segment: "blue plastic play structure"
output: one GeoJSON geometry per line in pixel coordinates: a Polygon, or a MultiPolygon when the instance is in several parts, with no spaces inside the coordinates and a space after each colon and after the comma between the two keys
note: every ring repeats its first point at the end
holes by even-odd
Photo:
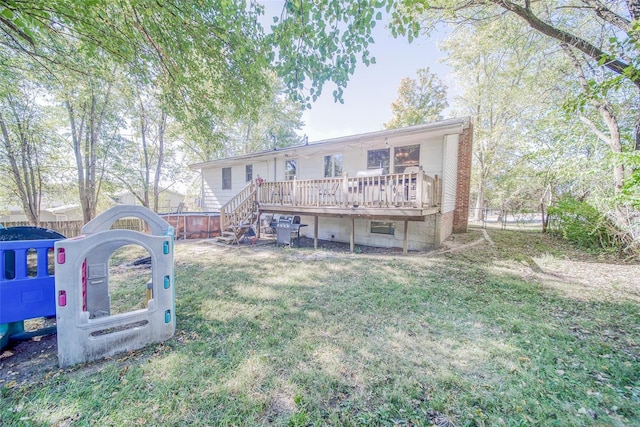
{"type": "Polygon", "coordinates": [[[174,245],[174,228],[149,209],[139,206],[120,205],[106,211],[83,226],[81,236],[70,239],[49,230],[32,230],[25,234],[10,228],[0,230],[0,350],[12,340],[27,339],[38,335],[57,333],[59,367],[65,367],[141,348],[149,344],[166,340],[173,336],[176,327],[173,249],[174,245]],[[112,254],[118,249],[128,245],[136,245],[146,249],[150,256],[151,266],[151,280],[146,283],[145,289],[147,298],[145,307],[122,313],[112,313],[109,283],[109,264],[112,254]],[[42,317],[55,317],[57,326],[25,333],[24,320],[42,317]],[[120,219],[131,217],[143,219],[146,233],[112,228],[113,224],[120,219]]]}
{"type": "Polygon", "coordinates": [[[2,229],[0,236],[0,349],[4,348],[10,340],[16,340],[27,339],[35,336],[55,333],[55,326],[30,332],[24,332],[24,321],[28,319],[55,316],[56,312],[55,301],[55,280],[53,264],[53,254],[55,242],[65,237],[53,231],[34,227],[12,227],[2,229]]]}

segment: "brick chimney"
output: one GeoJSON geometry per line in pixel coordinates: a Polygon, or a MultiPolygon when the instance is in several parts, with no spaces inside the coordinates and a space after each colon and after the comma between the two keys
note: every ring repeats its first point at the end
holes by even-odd
{"type": "Polygon", "coordinates": [[[453,223],[453,233],[463,233],[467,231],[469,211],[471,176],[472,155],[473,135],[473,122],[470,120],[467,126],[459,137],[458,154],[456,200],[453,223]]]}

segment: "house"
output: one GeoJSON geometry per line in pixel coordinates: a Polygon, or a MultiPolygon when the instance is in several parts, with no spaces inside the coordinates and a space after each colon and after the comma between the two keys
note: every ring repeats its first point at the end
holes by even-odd
{"type": "Polygon", "coordinates": [[[82,207],[78,204],[70,204],[41,210],[40,221],[80,221],[84,219],[83,214],[82,207]]]}
{"type": "MultiPolygon", "coordinates": [[[[75,221],[83,220],[83,214],[81,206],[77,204],[71,204],[54,207],[44,208],[40,210],[40,222],[75,221]]],[[[0,212],[0,222],[25,222],[29,220],[21,207],[14,206],[10,206],[4,212],[0,212]]]]}
{"type": "MultiPolygon", "coordinates": [[[[185,201],[185,195],[176,191],[166,189],[159,192],[158,209],[158,213],[166,213],[175,212],[183,208],[185,201]]],[[[135,205],[141,205],[141,203],[132,192],[128,191],[111,196],[111,198],[116,204],[135,205]]],[[[152,197],[151,193],[149,197],[152,197]]]]}
{"type": "Polygon", "coordinates": [[[191,168],[201,171],[203,211],[220,211],[222,229],[232,228],[251,218],[279,213],[300,216],[302,222],[311,225],[300,230],[303,235],[317,239],[351,242],[352,251],[355,244],[382,247],[399,247],[405,250],[425,250],[439,245],[453,232],[465,232],[467,227],[472,150],[473,128],[470,118],[457,118],[432,123],[338,138],[308,144],[193,164],[191,168]]]}

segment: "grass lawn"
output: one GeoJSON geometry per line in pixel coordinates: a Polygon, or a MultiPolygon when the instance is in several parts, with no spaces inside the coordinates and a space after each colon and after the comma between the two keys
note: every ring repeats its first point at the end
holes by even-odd
{"type": "MultiPolygon", "coordinates": [[[[226,248],[200,243],[177,243],[175,253],[177,332],[172,340],[120,357],[68,369],[34,373],[27,381],[0,382],[0,425],[70,426],[193,425],[362,425],[513,426],[536,425],[579,426],[640,425],[640,266],[580,252],[550,237],[536,233],[489,230],[494,245],[485,243],[447,252],[402,256],[379,254],[354,254],[310,249],[226,248]]],[[[449,243],[454,247],[483,237],[481,231],[473,230],[449,243]]],[[[144,289],[129,293],[143,299],[144,289]]],[[[12,369],[8,357],[2,369],[12,369]]]]}

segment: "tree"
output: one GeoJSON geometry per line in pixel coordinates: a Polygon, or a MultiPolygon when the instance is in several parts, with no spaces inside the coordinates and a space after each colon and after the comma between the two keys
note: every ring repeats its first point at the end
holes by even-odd
{"type": "Polygon", "coordinates": [[[122,98],[117,95],[119,81],[111,79],[106,80],[98,76],[85,76],[84,80],[75,79],[63,81],[63,86],[59,88],[58,96],[62,103],[68,122],[69,137],[75,159],[77,176],[78,193],[83,213],[83,218],[86,223],[95,217],[102,185],[106,173],[111,147],[120,138],[119,130],[124,127],[124,122],[121,116],[121,109],[117,104],[122,98]]]}
{"type": "MultiPolygon", "coordinates": [[[[371,29],[382,17],[378,0],[331,0],[315,1],[285,0],[281,15],[275,18],[269,34],[265,35],[260,19],[265,9],[258,1],[168,0],[118,1],[94,0],[88,8],[74,0],[30,0],[18,2],[1,1],[0,25],[6,46],[47,68],[53,64],[77,72],[88,72],[86,59],[76,57],[72,54],[76,49],[93,59],[107,59],[143,80],[153,82],[160,80],[167,83],[163,98],[170,114],[177,118],[191,133],[190,137],[208,138],[219,118],[231,111],[238,116],[254,112],[269,96],[267,71],[274,65],[289,91],[305,101],[314,100],[319,96],[325,83],[332,80],[336,86],[334,96],[339,99],[358,61],[356,54],[362,52],[360,59],[367,65],[375,62],[366,48],[372,42],[371,29]],[[78,45],[69,50],[68,38],[73,38],[78,45]]],[[[100,61],[96,61],[90,66],[100,68],[100,61]]]]}
{"type": "MultiPolygon", "coordinates": [[[[360,60],[367,64],[375,62],[366,50],[371,39],[371,26],[381,19],[374,0],[353,2],[345,0],[316,2],[295,0],[284,2],[282,13],[267,36],[260,21],[265,9],[256,1],[125,0],[121,1],[94,0],[88,5],[73,0],[27,0],[22,2],[0,1],[0,40],[5,49],[47,73],[39,78],[48,84],[56,94],[55,101],[64,105],[69,127],[68,131],[76,161],[78,188],[86,222],[93,217],[108,166],[109,149],[118,141],[122,116],[113,91],[123,78],[156,88],[161,111],[179,122],[183,131],[197,151],[207,158],[224,144],[224,123],[247,123],[243,130],[245,150],[251,150],[263,134],[276,135],[282,145],[293,141],[299,117],[295,107],[288,112],[289,118],[275,118],[276,126],[263,130],[257,125],[260,108],[271,99],[270,70],[276,69],[285,82],[290,93],[305,101],[318,97],[325,82],[334,81],[337,87],[334,96],[339,99],[358,60],[355,55],[363,50],[360,60]]],[[[3,66],[11,66],[2,58],[3,66]]]]}
{"type": "Polygon", "coordinates": [[[390,105],[394,116],[390,122],[384,124],[385,128],[390,129],[437,121],[442,119],[442,111],[448,106],[447,97],[447,88],[436,74],[431,73],[428,67],[417,70],[417,79],[402,78],[398,91],[398,98],[390,105]]]}
{"type": "Polygon", "coordinates": [[[475,190],[477,219],[481,219],[483,202],[506,209],[526,208],[533,209],[544,201],[545,211],[549,201],[565,195],[572,195],[579,198],[589,197],[598,201],[604,213],[609,209],[604,202],[611,193],[606,173],[609,163],[605,152],[581,120],[595,120],[597,112],[593,111],[581,119],[574,113],[565,108],[566,100],[581,95],[582,89],[573,76],[574,69],[568,57],[549,39],[523,28],[515,17],[508,16],[498,20],[482,20],[469,27],[452,31],[441,47],[449,53],[446,61],[454,70],[453,76],[458,83],[459,95],[455,98],[454,111],[459,114],[468,114],[474,116],[474,156],[472,185],[475,190]]]}
{"type": "Polygon", "coordinates": [[[14,74],[9,70],[5,70],[0,77],[0,168],[8,179],[3,181],[3,186],[8,186],[7,190],[18,199],[30,224],[37,226],[40,221],[40,210],[45,182],[53,176],[48,173],[46,164],[51,160],[48,155],[52,150],[52,144],[56,139],[55,132],[47,126],[45,114],[43,106],[38,104],[38,98],[43,96],[43,88],[14,74]]]}
{"type": "MultiPolygon", "coordinates": [[[[509,0],[442,0],[431,2],[401,1],[401,6],[393,12],[395,34],[407,34],[411,38],[419,36],[423,30],[428,31],[436,22],[446,22],[458,25],[472,24],[484,20],[492,20],[505,13],[525,21],[538,35],[546,37],[563,47],[574,66],[574,81],[580,81],[583,92],[583,102],[579,103],[580,108],[590,105],[599,111],[605,130],[591,121],[589,127],[600,139],[608,143],[616,163],[613,168],[614,183],[613,190],[617,195],[624,186],[626,155],[630,150],[640,150],[640,109],[638,103],[640,88],[640,76],[639,45],[640,25],[637,20],[640,9],[638,0],[630,0],[624,5],[619,2],[605,3],[598,0],[582,0],[568,6],[559,1],[551,2],[517,2],[509,0]],[[621,92],[635,91],[636,106],[625,114],[635,114],[635,125],[628,131],[631,138],[625,138],[612,104],[621,92]],[[625,148],[625,139],[630,144],[625,148]]],[[[615,213],[620,225],[629,226],[621,206],[615,205],[615,213]]]]}
{"type": "Polygon", "coordinates": [[[454,70],[454,77],[460,92],[455,99],[454,111],[459,114],[470,115],[474,118],[473,177],[472,182],[474,187],[476,220],[481,220],[485,201],[491,205],[505,207],[508,200],[513,200],[513,194],[524,194],[519,185],[512,185],[515,181],[504,177],[510,177],[521,167],[520,160],[526,150],[525,130],[534,119],[547,105],[543,103],[548,96],[543,94],[547,91],[536,82],[543,76],[536,63],[544,54],[544,49],[536,38],[525,32],[512,19],[510,23],[492,21],[460,31],[454,31],[441,46],[449,53],[446,61],[454,70]]]}
{"type": "Polygon", "coordinates": [[[307,108],[311,108],[310,102],[316,100],[321,95],[325,83],[332,82],[336,85],[333,94],[335,100],[342,102],[343,91],[359,60],[367,66],[376,62],[367,48],[373,43],[372,30],[382,18],[382,9],[385,5],[385,1],[375,0],[286,0],[279,17],[274,17],[270,35],[266,36],[265,43],[273,48],[273,61],[279,76],[283,79],[289,92],[297,95],[298,99],[306,102],[307,108]]]}
{"type": "Polygon", "coordinates": [[[231,119],[222,123],[221,128],[225,138],[224,151],[219,152],[219,157],[226,157],[245,154],[269,149],[285,147],[301,143],[301,139],[296,132],[300,129],[303,123],[301,119],[304,107],[300,102],[292,99],[285,94],[282,83],[274,75],[271,82],[273,94],[268,103],[261,107],[256,117],[245,117],[238,120],[231,119]]]}
{"type": "Polygon", "coordinates": [[[176,154],[173,134],[174,122],[161,107],[156,95],[151,88],[137,86],[133,98],[125,111],[132,130],[132,135],[123,136],[115,141],[107,166],[109,177],[114,187],[127,189],[142,205],[151,209],[156,213],[159,209],[159,196],[162,191],[173,185],[178,181],[182,181],[185,174],[185,170],[176,154]]]}
{"type": "Polygon", "coordinates": [[[255,3],[178,0],[140,1],[127,0],[119,2],[104,0],[93,1],[89,7],[74,0],[40,0],[19,2],[1,2],[0,27],[4,34],[5,45],[32,60],[58,77],[68,73],[92,74],[108,70],[114,63],[143,82],[164,82],[163,99],[169,112],[193,132],[193,137],[205,137],[215,119],[223,109],[239,114],[253,110],[264,101],[266,79],[264,72],[270,62],[267,47],[262,43],[263,31],[257,21],[263,9],[255,3]]]}
{"type": "Polygon", "coordinates": [[[522,4],[509,0],[445,0],[427,1],[404,0],[401,8],[394,12],[395,23],[394,32],[417,38],[422,30],[423,19],[428,18],[429,25],[433,25],[434,20],[460,23],[473,21],[483,17],[495,17],[495,13],[510,12],[522,19],[533,29],[542,34],[574,48],[593,60],[600,66],[609,70],[622,79],[628,81],[640,90],[640,69],[638,59],[640,37],[640,0],[627,0],[625,5],[620,2],[605,3],[599,0],[578,0],[575,5],[566,6],[558,2],[531,2],[527,0],[522,4]],[[590,31],[595,24],[600,31],[595,33],[590,31]]]}

